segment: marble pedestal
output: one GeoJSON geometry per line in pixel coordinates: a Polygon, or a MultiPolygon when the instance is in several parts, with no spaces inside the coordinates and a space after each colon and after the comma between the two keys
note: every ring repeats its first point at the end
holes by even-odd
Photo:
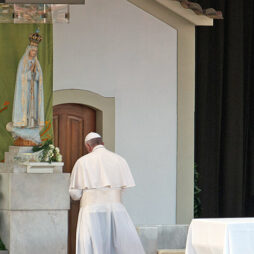
{"type": "MultiPolygon", "coordinates": [[[[70,204],[68,191],[69,183],[69,174],[62,173],[62,164],[55,164],[51,173],[27,173],[28,166],[16,163],[13,159],[17,153],[25,152],[29,152],[30,147],[10,147],[10,151],[5,154],[5,163],[1,163],[0,168],[0,236],[10,254],[67,254],[68,224],[68,212],[70,204]]],[[[48,165],[40,165],[41,170],[48,165]]]]}

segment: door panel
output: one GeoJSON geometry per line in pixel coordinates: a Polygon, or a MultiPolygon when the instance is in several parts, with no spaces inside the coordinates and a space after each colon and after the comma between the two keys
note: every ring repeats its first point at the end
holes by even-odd
{"type": "Polygon", "coordinates": [[[70,144],[75,144],[75,146],[72,146],[72,148],[71,153],[68,153],[68,157],[66,160],[66,167],[68,168],[72,167],[72,162],[77,160],[80,156],[80,151],[83,151],[84,142],[82,137],[83,137],[84,128],[83,127],[85,124],[83,118],[78,117],[71,115],[72,116],[67,116],[67,132],[70,133],[68,142],[70,144]]]}
{"type": "MultiPolygon", "coordinates": [[[[87,134],[92,131],[96,131],[96,112],[94,109],[87,107],[83,105],[75,104],[63,104],[54,106],[53,111],[54,137],[54,144],[60,148],[61,153],[63,157],[64,166],[63,171],[67,173],[71,173],[73,167],[77,159],[86,154],[87,152],[84,145],[84,139],[87,134]]],[[[78,217],[79,207],[79,202],[71,200],[71,208],[69,212],[69,224],[68,247],[68,254],[75,254],[76,228],[77,221],[78,217]]]]}

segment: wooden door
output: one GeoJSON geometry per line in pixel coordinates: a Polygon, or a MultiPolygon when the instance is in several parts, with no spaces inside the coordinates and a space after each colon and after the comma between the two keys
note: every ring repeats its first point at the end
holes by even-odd
{"type": "MultiPolygon", "coordinates": [[[[87,134],[92,131],[95,131],[96,127],[96,111],[90,108],[83,105],[75,104],[63,104],[54,106],[53,111],[54,139],[54,144],[60,148],[61,153],[63,156],[64,167],[63,171],[67,173],[71,173],[73,167],[77,159],[86,154],[87,152],[84,145],[84,139],[87,134]]],[[[78,216],[79,208],[79,201],[71,201],[71,208],[69,212],[68,252],[70,254],[75,254],[76,228],[78,216]]]]}

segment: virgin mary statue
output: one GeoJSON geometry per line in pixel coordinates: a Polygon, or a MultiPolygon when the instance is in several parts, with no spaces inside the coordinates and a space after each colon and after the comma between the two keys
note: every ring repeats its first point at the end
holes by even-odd
{"type": "Polygon", "coordinates": [[[20,61],[18,66],[16,78],[15,93],[14,97],[13,108],[12,123],[6,126],[10,128],[15,139],[15,145],[25,145],[25,144],[32,145],[41,143],[40,130],[45,126],[44,119],[44,104],[43,83],[43,79],[42,70],[39,62],[37,56],[38,46],[42,38],[36,30],[36,33],[30,35],[29,38],[30,43],[20,61]],[[18,144],[17,144],[17,140],[24,141],[18,144]]]}

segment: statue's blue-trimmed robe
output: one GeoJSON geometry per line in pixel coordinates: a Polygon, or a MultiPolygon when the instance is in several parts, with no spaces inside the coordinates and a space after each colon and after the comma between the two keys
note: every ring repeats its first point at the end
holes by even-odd
{"type": "Polygon", "coordinates": [[[76,236],[76,254],[145,254],[144,250],[141,243],[136,230],[125,208],[121,202],[122,189],[135,186],[133,178],[127,163],[123,158],[116,154],[109,151],[102,145],[97,145],[92,152],[80,158],[74,166],[71,177],[71,181],[69,191],[73,200],[80,200],[80,208],[76,236]]]}
{"type": "Polygon", "coordinates": [[[44,127],[45,123],[44,116],[44,104],[43,81],[43,77],[41,67],[37,57],[31,60],[29,58],[29,53],[33,46],[28,46],[25,53],[21,59],[19,63],[16,77],[15,92],[13,104],[13,113],[12,117],[13,131],[14,136],[24,138],[22,139],[31,140],[37,143],[41,143],[39,132],[40,134],[40,128],[44,127]],[[36,64],[36,68],[35,73],[31,72],[31,68],[32,64],[36,64]],[[30,89],[33,87],[33,90],[30,89]]]}

